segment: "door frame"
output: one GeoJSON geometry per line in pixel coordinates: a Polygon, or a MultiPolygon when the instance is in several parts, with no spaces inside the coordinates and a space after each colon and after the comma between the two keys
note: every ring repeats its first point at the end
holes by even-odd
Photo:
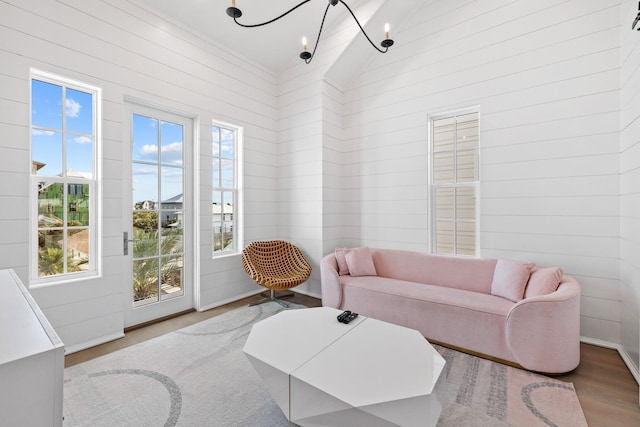
{"type": "Polygon", "coordinates": [[[125,96],[123,102],[123,132],[122,151],[123,155],[122,188],[123,205],[122,210],[122,230],[128,232],[130,240],[133,235],[131,225],[132,187],[132,114],[138,114],[171,121],[171,116],[176,116],[184,121],[185,136],[183,143],[183,167],[184,197],[183,214],[185,218],[183,232],[184,240],[183,285],[185,292],[183,296],[134,308],[132,304],[132,249],[129,242],[129,255],[122,254],[123,318],[125,328],[193,309],[198,306],[200,286],[199,255],[199,200],[199,119],[198,115],[133,97],[125,96]],[[185,137],[191,132],[191,141],[185,137]]]}

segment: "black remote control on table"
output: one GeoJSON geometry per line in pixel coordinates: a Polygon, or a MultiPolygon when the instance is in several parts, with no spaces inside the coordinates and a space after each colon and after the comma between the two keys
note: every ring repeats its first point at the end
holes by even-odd
{"type": "Polygon", "coordinates": [[[354,313],[348,310],[344,311],[344,312],[337,316],[337,320],[342,323],[348,324],[351,321],[355,319],[358,315],[358,313],[354,313]]]}
{"type": "Polygon", "coordinates": [[[340,322],[344,323],[344,321],[351,313],[352,312],[348,310],[344,311],[344,312],[337,316],[337,320],[340,322]]]}
{"type": "Polygon", "coordinates": [[[358,316],[358,313],[353,313],[353,312],[345,319],[344,323],[348,323],[353,320],[358,316]]]}

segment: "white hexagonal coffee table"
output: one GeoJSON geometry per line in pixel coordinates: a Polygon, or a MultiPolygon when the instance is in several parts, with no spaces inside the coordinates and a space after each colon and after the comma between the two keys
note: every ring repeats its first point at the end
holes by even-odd
{"type": "Polygon", "coordinates": [[[244,352],[266,385],[288,420],[303,426],[423,426],[436,425],[441,409],[434,387],[445,364],[444,360],[418,331],[360,316],[346,326],[335,319],[342,311],[326,307],[283,311],[254,325],[244,347],[244,352]]]}

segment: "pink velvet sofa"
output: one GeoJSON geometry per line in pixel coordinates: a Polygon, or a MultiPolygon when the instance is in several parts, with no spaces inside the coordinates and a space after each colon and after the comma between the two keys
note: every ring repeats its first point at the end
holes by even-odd
{"type": "Polygon", "coordinates": [[[321,263],[322,302],[324,306],[353,311],[366,316],[401,325],[420,331],[426,338],[484,356],[512,363],[529,370],[547,373],[565,373],[577,367],[580,360],[580,286],[576,280],[564,274],[561,268],[542,268],[512,261],[438,255],[387,249],[358,248],[350,250],[339,250],[324,257],[321,263]]]}

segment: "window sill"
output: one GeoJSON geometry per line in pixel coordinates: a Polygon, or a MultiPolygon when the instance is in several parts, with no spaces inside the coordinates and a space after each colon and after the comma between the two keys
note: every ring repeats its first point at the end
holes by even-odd
{"type": "Polygon", "coordinates": [[[34,289],[52,286],[55,286],[73,283],[82,281],[93,280],[101,278],[102,276],[96,272],[89,272],[71,276],[67,275],[58,277],[53,277],[45,279],[39,279],[31,280],[29,284],[29,289],[34,289]]]}
{"type": "Polygon", "coordinates": [[[241,256],[241,252],[235,251],[233,252],[227,252],[216,254],[213,255],[212,258],[214,260],[232,257],[237,256],[241,256]]]}

